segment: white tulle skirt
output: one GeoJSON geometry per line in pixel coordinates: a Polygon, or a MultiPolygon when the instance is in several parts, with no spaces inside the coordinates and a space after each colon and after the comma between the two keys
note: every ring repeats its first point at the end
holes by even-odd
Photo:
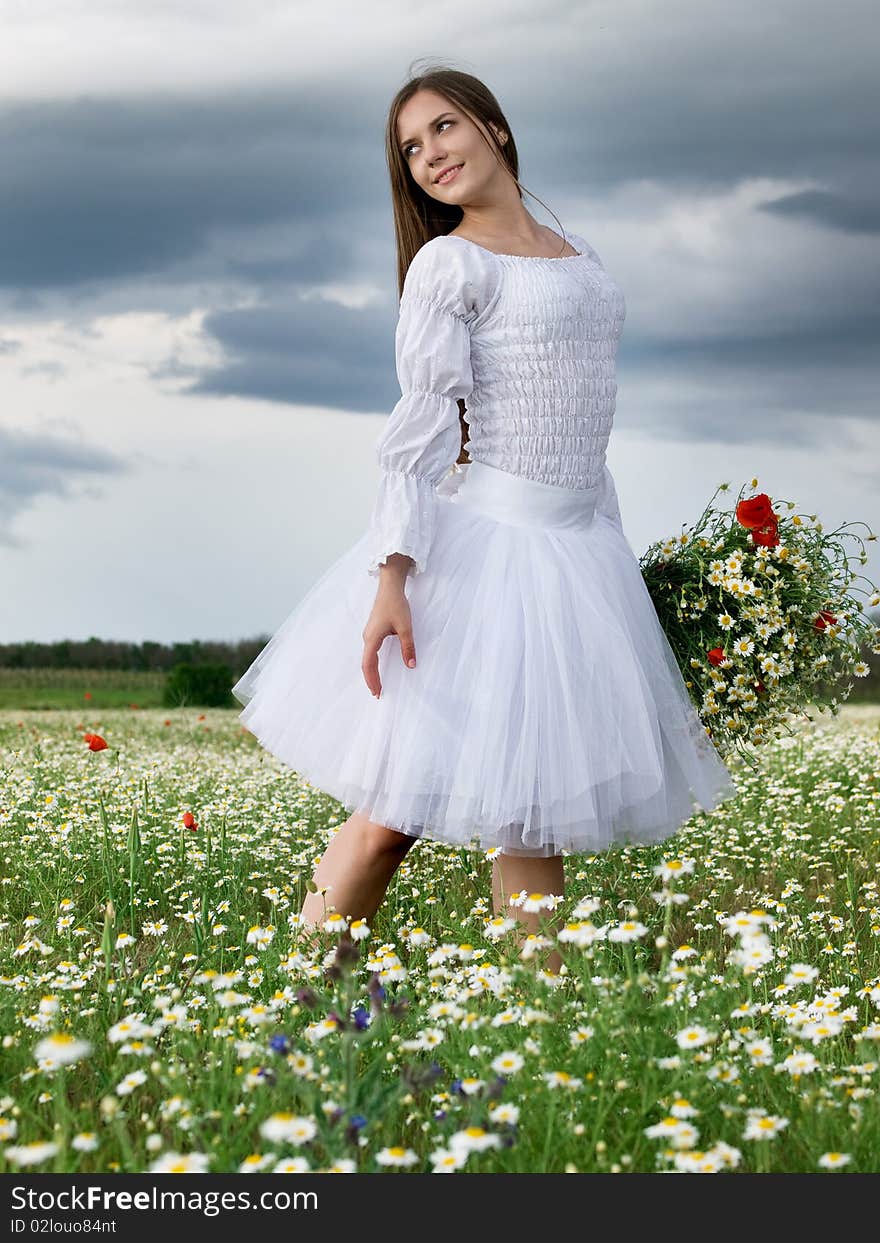
{"type": "Polygon", "coordinates": [[[651,843],[671,836],[700,809],[708,811],[738,791],[693,706],[622,527],[599,505],[601,484],[581,491],[530,481],[475,461],[450,474],[438,488],[438,520],[425,571],[404,580],[413,622],[417,667],[405,667],[396,635],[385,640],[379,654],[381,696],[373,697],[362,676],[363,630],[375,599],[378,580],[368,574],[369,532],[337,559],[301,600],[232,690],[244,707],[239,718],[265,748],[348,809],[400,832],[481,850],[500,846],[505,854],[535,856],[602,850],[618,843],[651,843]]]}

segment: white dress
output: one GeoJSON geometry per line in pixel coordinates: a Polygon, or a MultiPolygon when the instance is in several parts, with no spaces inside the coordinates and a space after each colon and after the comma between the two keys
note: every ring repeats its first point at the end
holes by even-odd
{"type": "Polygon", "coordinates": [[[421,247],[407,271],[396,334],[396,364],[402,394],[376,444],[381,479],[369,529],[315,582],[232,690],[244,707],[239,718],[266,749],[347,808],[400,832],[471,848],[531,856],[601,850],[618,843],[648,843],[668,838],[699,809],[709,810],[738,790],[696,713],[622,527],[616,491],[605,457],[615,409],[617,348],[626,312],[622,293],[591,246],[576,233],[567,235],[578,255],[556,258],[499,255],[461,237],[437,236],[421,247]],[[404,584],[412,615],[417,667],[404,667],[397,636],[388,637],[379,652],[382,695],[373,697],[362,676],[363,630],[375,599],[380,565],[395,551],[414,558],[404,584]],[[459,398],[466,399],[470,464],[460,465],[459,398]]]}

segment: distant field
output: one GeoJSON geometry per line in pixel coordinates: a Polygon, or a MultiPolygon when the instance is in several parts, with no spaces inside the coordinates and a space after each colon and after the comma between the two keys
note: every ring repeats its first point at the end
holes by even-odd
{"type": "Polygon", "coordinates": [[[143,672],[108,670],[48,669],[0,669],[0,710],[15,711],[61,709],[157,708],[162,706],[162,693],[167,675],[164,671],[143,672]]]}
{"type": "MultiPolygon", "coordinates": [[[[129,708],[133,710],[162,707],[162,695],[167,675],[164,671],[137,672],[133,671],[58,669],[0,669],[0,711],[83,710],[95,710],[129,708]]],[[[856,686],[857,698],[846,703],[848,708],[860,707],[871,708],[880,702],[861,698],[867,688],[856,686]]],[[[230,709],[238,707],[237,701],[230,700],[230,709]]]]}

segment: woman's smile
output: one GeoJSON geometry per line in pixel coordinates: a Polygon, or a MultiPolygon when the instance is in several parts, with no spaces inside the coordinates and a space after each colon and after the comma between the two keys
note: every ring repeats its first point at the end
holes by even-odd
{"type": "Polygon", "coordinates": [[[458,173],[463,166],[463,164],[458,164],[437,179],[436,184],[447,184],[456,178],[458,173]]]}

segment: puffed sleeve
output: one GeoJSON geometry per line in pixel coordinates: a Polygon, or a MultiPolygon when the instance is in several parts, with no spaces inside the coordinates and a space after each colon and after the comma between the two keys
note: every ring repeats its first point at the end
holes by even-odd
{"type": "Polygon", "coordinates": [[[404,283],[395,338],[396,367],[401,393],[376,444],[376,457],[382,472],[370,525],[371,559],[367,571],[375,578],[391,553],[402,553],[414,559],[407,574],[422,573],[425,568],[435,529],[437,500],[435,489],[459,457],[461,445],[458,399],[466,398],[473,388],[470,352],[470,323],[477,312],[474,272],[469,263],[469,250],[456,240],[438,237],[424,244],[411,261],[404,283]]]}

